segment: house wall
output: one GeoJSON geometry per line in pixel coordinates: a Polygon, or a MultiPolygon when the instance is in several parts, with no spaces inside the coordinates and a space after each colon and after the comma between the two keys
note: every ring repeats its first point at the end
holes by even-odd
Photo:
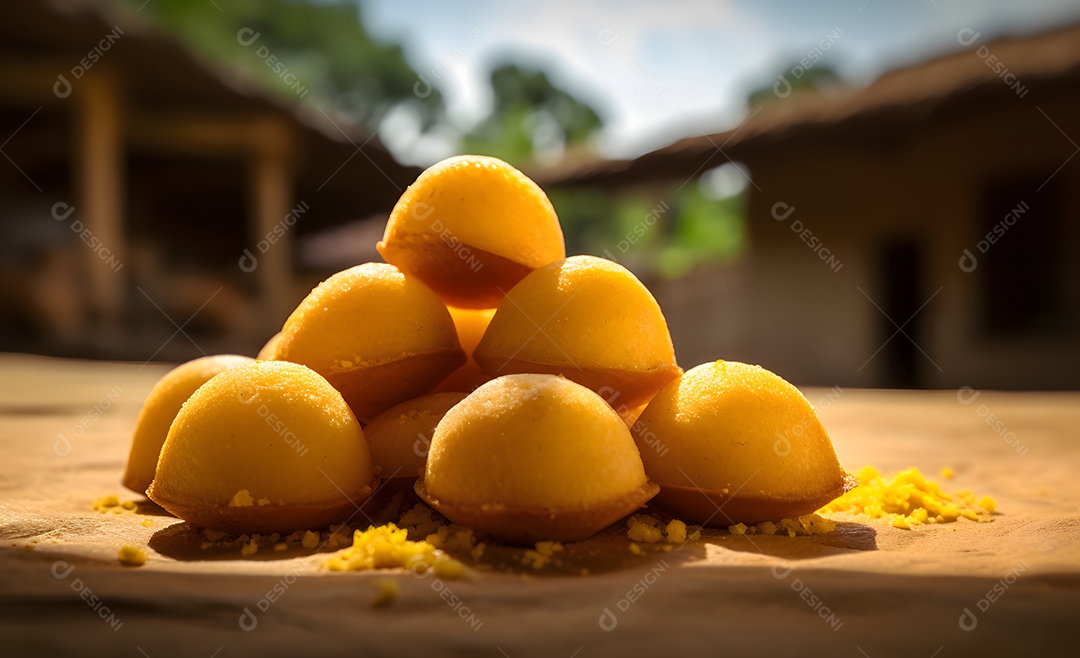
{"type": "Polygon", "coordinates": [[[920,313],[922,334],[914,337],[929,358],[916,352],[921,384],[929,387],[1077,388],[1080,381],[1080,156],[1070,160],[1080,139],[1080,90],[1040,91],[1022,98],[1003,96],[944,111],[910,131],[890,130],[885,118],[872,130],[836,128],[813,141],[783,142],[745,159],[756,185],[749,193],[750,241],[743,308],[745,351],[750,359],[776,369],[798,383],[873,386],[885,383],[884,359],[872,356],[884,341],[881,313],[871,300],[880,304],[883,293],[877,253],[882,242],[899,238],[916,238],[925,250],[920,299],[933,298],[920,313]],[[959,266],[960,255],[980,239],[982,188],[990,178],[1033,170],[1053,171],[1068,161],[1056,174],[1064,188],[1066,292],[1070,331],[1062,337],[1018,340],[986,339],[979,326],[979,271],[964,273],[959,266]],[[809,229],[834,260],[823,259],[792,227],[809,229]]]}

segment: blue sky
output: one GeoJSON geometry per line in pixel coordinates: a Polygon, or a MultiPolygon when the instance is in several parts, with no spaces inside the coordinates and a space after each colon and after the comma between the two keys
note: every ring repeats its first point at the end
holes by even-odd
{"type": "MultiPolygon", "coordinates": [[[[374,34],[402,42],[412,65],[442,90],[455,123],[465,128],[483,116],[490,102],[485,79],[493,63],[508,59],[542,68],[559,84],[595,105],[607,123],[598,143],[602,154],[612,157],[632,156],[700,131],[717,131],[739,123],[748,90],[773,80],[781,70],[820,47],[823,61],[832,64],[850,81],[862,85],[886,70],[958,48],[957,31],[965,27],[985,35],[1020,34],[1080,19],[1080,0],[847,0],[827,2],[724,0],[611,1],[573,0],[521,3],[510,0],[367,0],[361,11],[374,34]]],[[[451,139],[414,140],[407,117],[397,116],[380,132],[386,142],[407,160],[427,163],[450,154],[451,139]]]]}

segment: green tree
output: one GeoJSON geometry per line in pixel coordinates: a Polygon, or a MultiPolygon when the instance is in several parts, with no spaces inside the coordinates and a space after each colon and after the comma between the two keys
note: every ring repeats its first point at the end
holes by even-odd
{"type": "Polygon", "coordinates": [[[745,245],[745,197],[741,194],[715,199],[704,194],[700,185],[688,185],[674,194],[674,210],[677,218],[670,236],[655,261],[658,272],[668,278],[679,278],[700,264],[711,262],[728,262],[737,259],[745,245]]]}
{"type": "Polygon", "coordinates": [[[755,89],[748,95],[747,105],[752,109],[766,103],[784,99],[794,94],[825,90],[842,85],[843,81],[836,69],[827,64],[818,62],[810,68],[806,68],[797,63],[783,70],[776,76],[760,87],[755,89]]]}
{"type": "Polygon", "coordinates": [[[490,114],[462,138],[465,151],[495,156],[516,163],[528,162],[547,153],[557,153],[567,148],[585,146],[603,124],[600,114],[589,104],[554,84],[544,72],[508,63],[495,68],[489,73],[494,101],[490,114]]]}
{"type": "Polygon", "coordinates": [[[302,89],[290,84],[266,62],[271,55],[286,67],[294,84],[308,90],[303,99],[326,103],[375,127],[391,112],[402,104],[413,108],[425,129],[443,120],[443,102],[439,89],[427,86],[408,63],[400,45],[381,41],[367,31],[356,3],[345,0],[230,0],[217,3],[182,0],[119,0],[190,45],[197,53],[215,62],[238,67],[265,83],[266,87],[294,100],[302,89]]]}

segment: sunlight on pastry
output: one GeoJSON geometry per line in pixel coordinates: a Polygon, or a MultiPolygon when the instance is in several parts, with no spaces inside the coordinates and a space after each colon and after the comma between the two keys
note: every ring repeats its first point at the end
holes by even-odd
{"type": "Polygon", "coordinates": [[[294,363],[269,361],[255,363],[225,371],[201,386],[181,409],[164,444],[148,497],[175,515],[201,527],[232,532],[271,532],[323,526],[350,516],[358,502],[370,496],[376,484],[369,450],[360,426],[339,393],[314,371],[294,363]]]}
{"type": "Polygon", "coordinates": [[[466,363],[452,373],[436,387],[434,391],[461,391],[470,392],[492,378],[483,370],[475,360],[474,355],[475,350],[495,314],[495,309],[461,309],[454,307],[447,307],[453,319],[460,343],[467,357],[466,363]]]}
{"type": "Polygon", "coordinates": [[[371,452],[372,460],[380,479],[387,481],[394,480],[407,481],[409,486],[420,476],[425,464],[429,446],[436,426],[450,409],[466,397],[466,393],[445,392],[430,394],[395,405],[372,420],[364,430],[371,452]]]}
{"type": "Polygon", "coordinates": [[[361,422],[366,422],[392,405],[425,393],[466,361],[452,318],[438,297],[418,280],[404,275],[391,264],[366,263],[335,274],[315,288],[286,320],[274,359],[304,364],[321,374],[340,392],[361,422]]]}
{"type": "Polygon", "coordinates": [[[617,263],[592,256],[574,256],[539,269],[515,286],[501,303],[475,353],[476,360],[490,376],[527,372],[560,374],[599,393],[615,408],[628,413],[647,401],[668,382],[680,375],[666,321],[655,299],[635,276],[617,263]]]}
{"type": "Polygon", "coordinates": [[[143,405],[136,423],[126,469],[122,482],[125,487],[143,495],[153,479],[160,453],[174,419],[184,403],[196,390],[214,376],[228,369],[252,363],[252,358],[235,355],[218,355],[199,358],[179,366],[168,373],[154,386],[143,405]]]}
{"type": "Polygon", "coordinates": [[[718,361],[697,366],[659,392],[635,424],[635,434],[647,474],[662,487],[652,505],[687,522],[724,528],[737,523],[753,524],[809,514],[855,485],[839,465],[830,438],[809,403],[797,388],[762,367],[735,362],[718,361]]]}
{"type": "Polygon", "coordinates": [[[425,282],[450,306],[480,309],[495,307],[507,291],[533,270],[565,257],[563,235],[556,213],[543,190],[521,172],[498,158],[474,155],[461,155],[444,160],[428,168],[403,194],[391,213],[383,239],[377,245],[378,251],[387,261],[425,282]]]}
{"type": "Polygon", "coordinates": [[[616,413],[595,393],[567,379],[551,375],[525,374],[504,376],[483,385],[448,412],[435,430],[423,480],[417,483],[417,492],[435,509],[453,521],[512,543],[530,543],[540,540],[572,541],[587,538],[621,517],[637,509],[656,493],[656,486],[648,481],[630,432],[616,413]]]}

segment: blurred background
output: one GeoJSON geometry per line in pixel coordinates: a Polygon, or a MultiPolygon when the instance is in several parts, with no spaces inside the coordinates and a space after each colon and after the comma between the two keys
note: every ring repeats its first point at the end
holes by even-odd
{"type": "Polygon", "coordinates": [[[569,252],[606,256],[631,268],[662,304],[683,367],[718,358],[754,361],[806,385],[930,388],[1074,389],[1080,387],[1080,99],[1080,1],[849,0],[808,5],[795,1],[564,2],[344,0],[29,0],[0,7],[0,351],[136,361],[179,361],[218,351],[254,354],[311,287],[336,270],[379,258],[374,248],[394,201],[423,168],[454,153],[481,153],[505,158],[545,187],[562,220],[569,252]]]}

